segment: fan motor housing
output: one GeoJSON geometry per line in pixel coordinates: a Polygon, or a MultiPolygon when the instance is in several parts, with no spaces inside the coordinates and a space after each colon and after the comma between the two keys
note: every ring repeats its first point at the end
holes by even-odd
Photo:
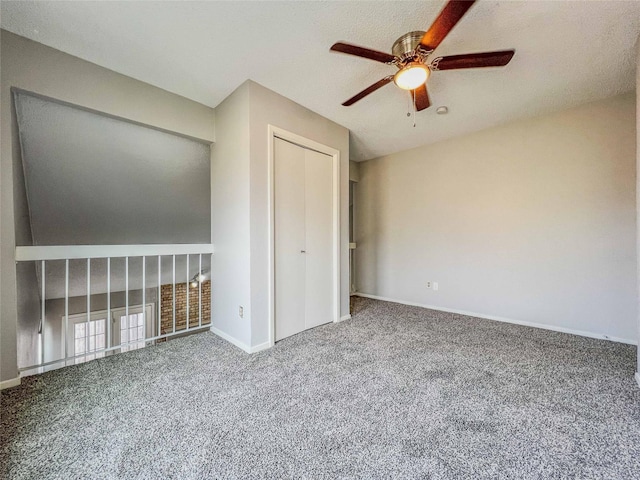
{"type": "Polygon", "coordinates": [[[412,31],[401,36],[395,41],[392,47],[392,54],[403,60],[408,57],[412,57],[416,49],[425,33],[424,31],[412,31]]]}

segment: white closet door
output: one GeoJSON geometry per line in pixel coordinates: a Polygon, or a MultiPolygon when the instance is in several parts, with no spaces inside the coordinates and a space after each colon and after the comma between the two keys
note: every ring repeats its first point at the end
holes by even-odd
{"type": "Polygon", "coordinates": [[[333,320],[333,178],[332,157],[293,144],[277,138],[275,144],[274,176],[275,304],[275,337],[276,341],[333,320]]]}
{"type": "Polygon", "coordinates": [[[310,328],[333,321],[333,217],[332,210],[333,186],[332,157],[310,150],[305,150],[305,242],[306,250],[305,301],[305,327],[310,328]]]}
{"type": "Polygon", "coordinates": [[[275,213],[274,217],[275,263],[275,341],[305,330],[305,253],[305,184],[305,149],[277,138],[275,142],[274,177],[274,199],[275,213]]]}

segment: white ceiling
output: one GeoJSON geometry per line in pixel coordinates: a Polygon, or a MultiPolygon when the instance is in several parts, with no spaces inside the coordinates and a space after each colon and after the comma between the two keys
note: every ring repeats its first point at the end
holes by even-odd
{"type": "Polygon", "coordinates": [[[528,117],[629,91],[634,88],[634,51],[640,28],[640,1],[479,1],[466,15],[435,53],[444,55],[514,48],[517,54],[506,68],[437,72],[430,78],[429,87],[433,106],[448,105],[450,113],[444,116],[435,115],[435,107],[417,114],[417,127],[407,117],[407,95],[391,84],[351,107],[341,107],[343,101],[393,71],[392,67],[362,59],[329,52],[330,45],[341,40],[388,52],[398,36],[412,30],[426,30],[443,5],[443,0],[428,2],[153,2],[2,2],[2,28],[103,66],[214,107],[246,79],[253,80],[350,129],[352,159],[363,160],[474,131],[518,118],[528,117]]]}

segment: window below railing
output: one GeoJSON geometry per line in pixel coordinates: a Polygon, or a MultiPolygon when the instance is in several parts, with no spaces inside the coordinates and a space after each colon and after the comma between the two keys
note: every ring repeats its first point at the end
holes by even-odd
{"type": "Polygon", "coordinates": [[[214,247],[209,244],[189,245],[141,245],[17,247],[18,277],[18,330],[19,368],[23,376],[140,348],[172,337],[210,328],[211,319],[211,257],[214,247]]]}

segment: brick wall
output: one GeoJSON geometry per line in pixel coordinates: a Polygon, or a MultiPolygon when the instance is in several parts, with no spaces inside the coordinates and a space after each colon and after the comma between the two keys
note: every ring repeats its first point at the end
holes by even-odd
{"type": "MultiPolygon", "coordinates": [[[[173,332],[173,284],[161,285],[161,335],[173,332]]],[[[175,284],[176,331],[182,330],[187,327],[186,309],[187,305],[187,286],[185,283],[175,284]]],[[[192,328],[198,326],[199,313],[198,306],[198,287],[192,287],[189,283],[189,326],[192,328]]],[[[202,282],[202,324],[209,324],[211,312],[211,283],[208,279],[207,281],[202,282]]]]}

